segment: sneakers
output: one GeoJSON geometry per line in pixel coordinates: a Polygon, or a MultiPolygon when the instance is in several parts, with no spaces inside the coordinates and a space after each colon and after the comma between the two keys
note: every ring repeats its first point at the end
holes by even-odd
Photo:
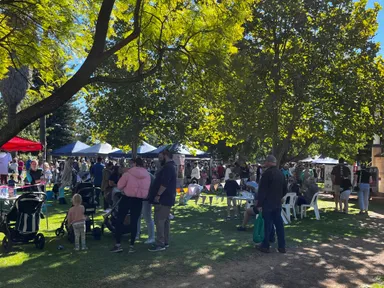
{"type": "Polygon", "coordinates": [[[285,254],[286,253],[286,249],[284,248],[278,248],[278,251],[281,253],[285,254]]]}
{"type": "Polygon", "coordinates": [[[154,246],[147,250],[150,252],[156,252],[163,251],[167,248],[163,247],[154,245],[154,246]]]}
{"type": "Polygon", "coordinates": [[[270,249],[269,248],[265,248],[265,247],[260,246],[257,248],[260,252],[265,253],[270,253],[270,249]]]}
{"type": "Polygon", "coordinates": [[[148,239],[143,243],[146,244],[154,244],[155,243],[155,239],[148,239]]]}
{"type": "Polygon", "coordinates": [[[82,247],[82,250],[88,250],[88,247],[84,246],[86,247],[82,247]]]}
{"type": "Polygon", "coordinates": [[[75,246],[74,251],[79,251],[81,249],[78,247],[76,247],[75,246]]]}
{"type": "Polygon", "coordinates": [[[240,231],[244,231],[248,230],[244,227],[240,226],[236,228],[238,229],[236,230],[240,231]]]}
{"type": "Polygon", "coordinates": [[[110,251],[110,252],[115,253],[119,253],[123,251],[122,247],[120,246],[115,245],[110,251]]]}
{"type": "Polygon", "coordinates": [[[135,251],[134,246],[130,245],[130,247],[128,253],[132,253],[136,252],[136,249],[135,251]]]}
{"type": "Polygon", "coordinates": [[[169,248],[169,244],[165,244],[165,246],[164,246],[166,249],[169,248]]]}

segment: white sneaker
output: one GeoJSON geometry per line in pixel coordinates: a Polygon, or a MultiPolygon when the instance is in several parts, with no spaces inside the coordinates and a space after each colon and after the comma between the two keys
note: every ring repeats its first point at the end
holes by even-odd
{"type": "Polygon", "coordinates": [[[154,244],[155,243],[155,239],[148,239],[143,243],[146,244],[154,244]]]}

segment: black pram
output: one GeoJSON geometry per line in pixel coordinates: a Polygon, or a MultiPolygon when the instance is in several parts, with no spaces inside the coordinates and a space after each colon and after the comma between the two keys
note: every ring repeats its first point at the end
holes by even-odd
{"type": "Polygon", "coordinates": [[[46,194],[41,192],[28,192],[23,194],[16,199],[10,211],[0,218],[0,232],[5,234],[2,243],[3,248],[6,253],[10,251],[13,245],[17,243],[22,244],[34,243],[37,249],[43,249],[45,244],[45,238],[43,234],[37,232],[39,231],[40,219],[42,216],[41,212],[42,206],[46,199],[46,194]]]}
{"type": "MultiPolygon", "coordinates": [[[[96,206],[97,204],[95,200],[96,190],[101,188],[95,186],[91,183],[79,183],[74,190],[74,194],[78,194],[82,196],[82,204],[85,209],[85,215],[88,216],[89,220],[86,220],[86,232],[92,232],[95,238],[100,234],[100,228],[95,228],[94,223],[94,215],[96,212],[96,206]]],[[[68,226],[67,219],[67,214],[61,225],[61,227],[56,230],[56,236],[64,236],[66,230],[68,234],[68,239],[70,242],[74,242],[74,234],[72,228],[68,226]]]]}
{"type": "MultiPolygon", "coordinates": [[[[115,233],[115,229],[117,221],[118,211],[119,205],[121,198],[122,197],[121,192],[112,192],[113,194],[112,198],[113,200],[113,205],[110,212],[109,212],[104,215],[103,214],[104,221],[101,228],[101,232],[103,233],[106,226],[112,233],[115,233]]],[[[130,233],[131,229],[130,224],[130,214],[128,213],[124,221],[124,227],[123,234],[126,234],[130,233]]]]}

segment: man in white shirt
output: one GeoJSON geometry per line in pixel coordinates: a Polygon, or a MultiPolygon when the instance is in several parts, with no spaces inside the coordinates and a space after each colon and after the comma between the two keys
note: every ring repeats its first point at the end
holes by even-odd
{"type": "Polygon", "coordinates": [[[230,164],[228,164],[225,172],[225,176],[224,180],[227,181],[229,178],[229,174],[232,173],[232,169],[230,168],[232,168],[230,164]]]}
{"type": "Polygon", "coordinates": [[[12,172],[12,173],[17,174],[18,172],[18,167],[17,158],[14,158],[13,161],[9,166],[9,167],[12,172]]]}
{"type": "Polygon", "coordinates": [[[201,176],[200,173],[200,169],[197,162],[194,163],[194,168],[192,170],[191,177],[191,181],[193,181],[195,179],[197,183],[198,183],[201,176]]]}

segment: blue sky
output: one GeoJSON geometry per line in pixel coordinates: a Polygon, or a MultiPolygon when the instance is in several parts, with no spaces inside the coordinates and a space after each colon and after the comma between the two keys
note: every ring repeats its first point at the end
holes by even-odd
{"type": "MultiPolygon", "coordinates": [[[[384,56],[384,10],[381,10],[379,13],[378,18],[379,27],[375,39],[376,41],[381,43],[381,50],[380,54],[384,56]]],[[[382,7],[382,9],[384,9],[384,0],[369,0],[368,2],[368,6],[372,8],[375,2],[379,3],[382,7]]]]}

